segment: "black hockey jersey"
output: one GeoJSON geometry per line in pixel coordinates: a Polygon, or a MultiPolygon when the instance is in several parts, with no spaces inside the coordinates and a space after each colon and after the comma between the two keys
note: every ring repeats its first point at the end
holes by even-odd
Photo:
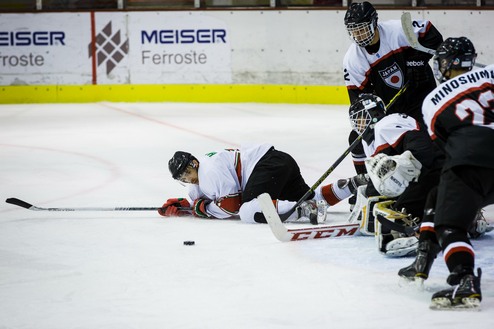
{"type": "Polygon", "coordinates": [[[494,168],[494,153],[492,149],[494,142],[494,65],[490,65],[485,68],[468,72],[447,81],[436,88],[425,98],[423,105],[423,114],[430,136],[434,139],[438,139],[447,144],[445,149],[448,159],[445,169],[460,165],[472,165],[481,167],[494,168]]]}

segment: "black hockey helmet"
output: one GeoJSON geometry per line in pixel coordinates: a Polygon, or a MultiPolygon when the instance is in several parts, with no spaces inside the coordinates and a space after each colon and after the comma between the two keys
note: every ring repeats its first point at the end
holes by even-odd
{"type": "Polygon", "coordinates": [[[350,106],[349,113],[351,124],[353,130],[360,134],[364,133],[368,126],[371,126],[371,130],[376,122],[382,119],[386,114],[386,110],[385,105],[381,98],[373,94],[369,93],[365,93],[359,95],[358,99],[350,106]]]}
{"type": "Polygon", "coordinates": [[[179,179],[186,169],[191,163],[194,160],[198,161],[197,160],[193,155],[187,152],[179,151],[177,151],[169,161],[168,163],[168,167],[171,174],[174,179],[179,179]]]}
{"type": "Polygon", "coordinates": [[[477,55],[473,44],[467,37],[460,37],[458,38],[448,38],[439,46],[433,59],[434,69],[434,75],[438,81],[443,82],[449,79],[451,74],[451,69],[469,71],[473,68],[477,55]]]}
{"type": "Polygon", "coordinates": [[[377,25],[378,15],[375,9],[371,3],[365,1],[361,3],[352,3],[345,14],[344,21],[347,31],[354,42],[360,47],[364,47],[370,44],[374,37],[377,25]]]}

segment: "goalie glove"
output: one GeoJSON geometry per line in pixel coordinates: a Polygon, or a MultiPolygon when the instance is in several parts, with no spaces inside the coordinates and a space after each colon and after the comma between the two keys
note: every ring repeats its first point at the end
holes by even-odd
{"type": "Polygon", "coordinates": [[[396,197],[402,194],[408,186],[410,182],[417,180],[420,174],[422,166],[420,162],[416,159],[410,151],[405,151],[403,154],[395,156],[390,156],[380,153],[369,159],[365,160],[365,164],[370,178],[377,191],[382,195],[388,197],[396,197]]]}

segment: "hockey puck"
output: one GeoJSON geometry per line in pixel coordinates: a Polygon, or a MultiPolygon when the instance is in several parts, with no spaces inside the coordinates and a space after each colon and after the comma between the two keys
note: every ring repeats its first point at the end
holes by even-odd
{"type": "Polygon", "coordinates": [[[183,244],[186,245],[190,245],[188,246],[195,245],[195,241],[184,241],[183,244]]]}

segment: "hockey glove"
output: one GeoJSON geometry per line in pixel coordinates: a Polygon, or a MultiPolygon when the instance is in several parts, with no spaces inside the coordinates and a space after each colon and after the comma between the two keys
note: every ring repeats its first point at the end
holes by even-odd
{"type": "Polygon", "coordinates": [[[158,209],[158,213],[162,216],[168,217],[175,216],[179,217],[188,215],[191,212],[189,211],[181,208],[190,208],[190,204],[187,199],[183,198],[172,198],[167,200],[167,202],[163,204],[162,208],[158,209]]]}
{"type": "Polygon", "coordinates": [[[413,155],[410,151],[405,151],[403,154],[395,156],[390,156],[380,153],[365,161],[368,174],[375,188],[381,195],[389,197],[396,197],[402,194],[408,186],[410,182],[418,179],[422,165],[413,155]]]}
{"type": "Polygon", "coordinates": [[[206,206],[211,203],[211,200],[203,199],[196,199],[192,208],[192,213],[193,211],[194,216],[202,218],[209,218],[212,216],[208,214],[206,210],[206,206]]]}

